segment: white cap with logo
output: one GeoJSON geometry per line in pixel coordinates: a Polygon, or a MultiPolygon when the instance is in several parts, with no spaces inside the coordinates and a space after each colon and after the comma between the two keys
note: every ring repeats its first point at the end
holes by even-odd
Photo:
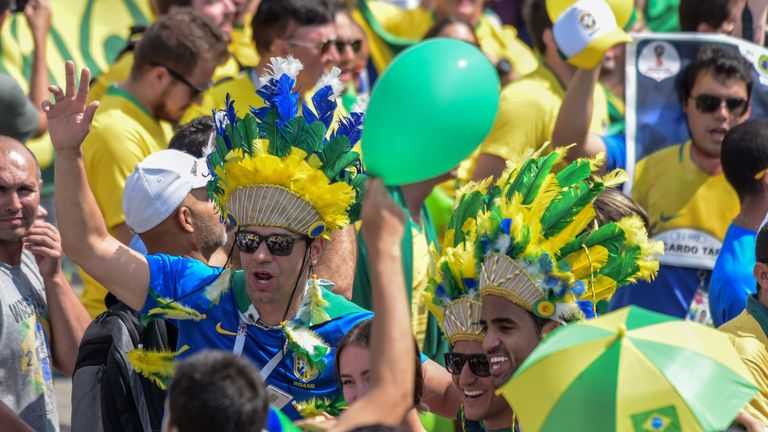
{"type": "Polygon", "coordinates": [[[205,187],[209,178],[208,168],[205,158],[196,158],[186,153],[175,150],[162,150],[152,154],[136,165],[132,174],[128,176],[124,187],[122,205],[126,223],[133,232],[138,234],[143,233],[157,226],[177,209],[191,190],[205,187]]]}

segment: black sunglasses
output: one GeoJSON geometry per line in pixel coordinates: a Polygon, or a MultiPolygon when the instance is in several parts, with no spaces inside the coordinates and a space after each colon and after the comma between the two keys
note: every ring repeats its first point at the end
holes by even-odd
{"type": "Polygon", "coordinates": [[[362,47],[362,39],[356,39],[345,40],[341,39],[331,39],[316,43],[312,42],[291,39],[286,41],[290,44],[309,47],[313,47],[320,50],[321,54],[325,54],[329,51],[331,46],[333,45],[339,53],[343,52],[348,45],[354,53],[359,53],[362,47]]]}
{"type": "Polygon", "coordinates": [[[286,256],[291,255],[295,240],[308,240],[305,238],[282,234],[261,235],[256,233],[244,231],[241,231],[236,234],[235,243],[241,252],[250,254],[255,253],[264,240],[271,255],[278,256],[286,256]]]}
{"type": "Polygon", "coordinates": [[[192,91],[192,98],[195,98],[210,88],[210,84],[204,87],[201,87],[191,82],[186,78],[182,75],[173,69],[165,65],[158,63],[153,63],[154,66],[162,67],[167,70],[171,77],[189,87],[192,91]]]}
{"type": "Polygon", "coordinates": [[[721,107],[724,100],[729,113],[741,115],[746,111],[747,99],[737,98],[722,98],[718,96],[702,94],[691,98],[695,100],[696,108],[702,113],[708,114],[714,112],[721,107]]]}
{"type": "Polygon", "coordinates": [[[445,364],[447,371],[453,375],[460,375],[466,362],[469,364],[470,371],[475,375],[479,377],[486,377],[490,376],[490,365],[486,355],[484,354],[474,354],[468,355],[452,352],[444,353],[445,364]]]}

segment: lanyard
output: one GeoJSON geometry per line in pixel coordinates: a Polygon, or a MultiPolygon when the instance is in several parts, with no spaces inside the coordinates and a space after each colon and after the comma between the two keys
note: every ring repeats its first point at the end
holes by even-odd
{"type": "MultiPolygon", "coordinates": [[[[241,356],[248,331],[248,325],[241,319],[238,325],[238,328],[234,346],[232,352],[235,356],[241,356]]],[[[283,358],[284,356],[284,349],[280,349],[261,370],[260,373],[261,378],[265,381],[283,358]]]]}

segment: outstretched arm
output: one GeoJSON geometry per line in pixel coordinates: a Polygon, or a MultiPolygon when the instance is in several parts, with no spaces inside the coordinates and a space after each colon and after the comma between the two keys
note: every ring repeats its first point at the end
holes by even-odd
{"type": "Polygon", "coordinates": [[[55,165],[55,187],[57,216],[60,226],[63,249],[74,261],[121,300],[138,311],[142,307],[148,291],[149,271],[145,257],[130,249],[109,235],[87,181],[81,150],[81,145],[89,131],[98,103],[86,104],[90,78],[90,71],[85,67],[81,73],[79,90],[75,86],[75,64],[69,60],[66,64],[66,91],[54,86],[48,87],[55,99],[55,104],[45,100],[43,107],[47,117],[50,136],[56,150],[55,165]]]}
{"type": "Polygon", "coordinates": [[[601,137],[589,132],[594,102],[593,97],[599,76],[599,68],[591,70],[577,69],[571,81],[568,85],[566,93],[559,111],[552,138],[553,147],[560,147],[575,144],[568,152],[566,159],[570,161],[583,157],[592,157],[607,150],[601,137]]]}
{"type": "Polygon", "coordinates": [[[416,354],[411,333],[402,261],[401,243],[404,231],[404,214],[401,208],[394,203],[380,180],[371,180],[367,187],[363,209],[362,233],[368,247],[368,252],[375,317],[372,324],[371,367],[372,378],[368,393],[352,405],[350,409],[341,416],[335,430],[347,431],[357,427],[372,425],[398,426],[412,405],[414,388],[415,365],[412,360],[416,354]]]}

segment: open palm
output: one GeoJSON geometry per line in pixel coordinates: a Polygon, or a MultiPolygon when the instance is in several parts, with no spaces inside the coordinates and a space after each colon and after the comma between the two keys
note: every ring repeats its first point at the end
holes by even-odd
{"type": "Polygon", "coordinates": [[[75,73],[75,64],[71,61],[67,61],[65,66],[66,74],[66,88],[63,92],[58,86],[50,86],[49,91],[53,94],[55,102],[44,101],[42,107],[48,119],[48,129],[54,148],[58,151],[77,150],[88,133],[96,110],[98,106],[97,101],[86,105],[89,88],[90,72],[87,68],[83,68],[81,72],[79,89],[76,88],[75,73]]]}

